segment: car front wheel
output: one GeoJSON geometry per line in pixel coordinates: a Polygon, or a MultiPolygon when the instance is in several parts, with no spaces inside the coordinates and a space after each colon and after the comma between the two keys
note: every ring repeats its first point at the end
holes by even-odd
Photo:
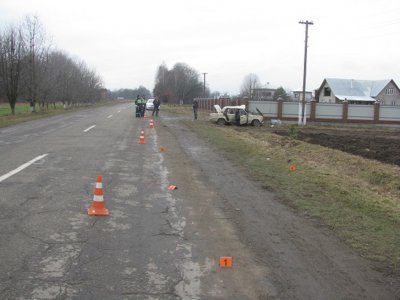
{"type": "Polygon", "coordinates": [[[252,125],[255,127],[260,127],[261,126],[261,122],[258,120],[253,120],[252,125]]]}
{"type": "Polygon", "coordinates": [[[217,125],[225,125],[226,123],[227,122],[223,119],[221,118],[217,120],[217,125]]]}

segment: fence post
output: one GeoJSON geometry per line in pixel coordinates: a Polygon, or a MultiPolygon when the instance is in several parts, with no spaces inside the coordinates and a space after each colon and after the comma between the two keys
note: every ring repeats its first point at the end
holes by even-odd
{"type": "Polygon", "coordinates": [[[348,103],[346,99],[345,99],[343,103],[342,110],[343,108],[342,113],[342,121],[345,123],[349,122],[348,121],[348,103]]]}
{"type": "Polygon", "coordinates": [[[377,100],[374,104],[374,122],[375,124],[379,123],[380,119],[380,104],[377,100]]]}
{"type": "Polygon", "coordinates": [[[310,105],[311,105],[310,112],[310,120],[308,121],[312,122],[315,122],[316,116],[316,102],[315,100],[311,100],[310,105]]]}
{"type": "Polygon", "coordinates": [[[284,102],[282,98],[280,99],[278,99],[277,102],[278,107],[277,112],[277,119],[281,120],[283,115],[283,102],[284,102]]]}

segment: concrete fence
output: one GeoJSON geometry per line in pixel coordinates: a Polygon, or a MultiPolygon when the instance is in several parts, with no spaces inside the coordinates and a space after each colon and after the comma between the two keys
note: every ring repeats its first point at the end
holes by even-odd
{"type": "MultiPolygon", "coordinates": [[[[318,103],[312,101],[305,104],[305,114],[307,117],[307,122],[351,123],[370,124],[387,124],[400,125],[400,106],[384,106],[377,103],[370,105],[349,104],[346,102],[337,104],[323,103],[318,103]]],[[[301,102],[267,101],[249,101],[246,99],[238,99],[234,100],[227,98],[216,99],[204,98],[197,98],[200,110],[210,111],[214,111],[214,105],[218,104],[221,108],[228,105],[240,105],[245,104],[248,111],[256,112],[256,108],[260,110],[267,119],[277,119],[291,121],[297,121],[299,116],[301,102]]]]}

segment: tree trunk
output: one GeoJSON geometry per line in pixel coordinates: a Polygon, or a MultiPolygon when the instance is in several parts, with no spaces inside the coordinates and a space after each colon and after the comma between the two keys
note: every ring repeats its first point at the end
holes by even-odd
{"type": "Polygon", "coordinates": [[[11,110],[11,114],[14,115],[15,115],[15,107],[16,101],[12,99],[9,99],[9,102],[11,110]]]}

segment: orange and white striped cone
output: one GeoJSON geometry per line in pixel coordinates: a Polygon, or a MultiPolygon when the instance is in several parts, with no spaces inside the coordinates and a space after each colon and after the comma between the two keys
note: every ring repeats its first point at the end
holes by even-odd
{"type": "Polygon", "coordinates": [[[149,126],[150,129],[154,128],[154,123],[153,119],[150,119],[149,126]]]}
{"type": "Polygon", "coordinates": [[[145,144],[145,136],[143,128],[140,133],[139,139],[138,142],[140,144],[145,144]]]}
{"type": "Polygon", "coordinates": [[[103,196],[102,180],[102,176],[97,176],[96,184],[94,192],[94,195],[91,207],[87,210],[88,215],[93,216],[107,216],[109,215],[109,211],[105,207],[103,196]]]}

